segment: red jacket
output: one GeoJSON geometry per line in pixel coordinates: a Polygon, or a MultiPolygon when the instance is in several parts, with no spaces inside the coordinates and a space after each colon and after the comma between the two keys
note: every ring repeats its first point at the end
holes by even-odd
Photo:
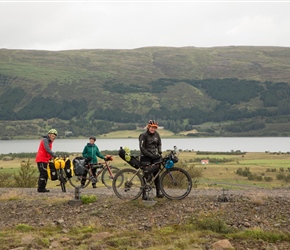
{"type": "Polygon", "coordinates": [[[36,157],[36,162],[48,162],[51,158],[56,156],[56,154],[52,152],[52,142],[49,138],[48,136],[44,136],[42,140],[40,142],[39,148],[36,157]]]}

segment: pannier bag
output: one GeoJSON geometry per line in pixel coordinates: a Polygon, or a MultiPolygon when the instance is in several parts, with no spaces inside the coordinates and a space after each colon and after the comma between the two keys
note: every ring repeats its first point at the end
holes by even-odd
{"type": "Polygon", "coordinates": [[[83,157],[76,157],[73,161],[73,169],[74,173],[76,176],[80,176],[84,174],[85,170],[86,159],[83,157]]]}
{"type": "Polygon", "coordinates": [[[54,181],[58,179],[57,173],[54,162],[49,162],[48,165],[47,170],[48,176],[50,180],[54,181]]]}
{"type": "Polygon", "coordinates": [[[120,157],[121,158],[128,163],[128,164],[136,169],[140,168],[140,162],[137,157],[131,155],[130,153],[130,149],[127,147],[124,148],[124,150],[121,146],[118,153],[120,157]]]}
{"type": "Polygon", "coordinates": [[[71,178],[74,174],[72,161],[68,158],[66,158],[65,161],[65,166],[64,168],[67,178],[71,178]]]}
{"type": "Polygon", "coordinates": [[[55,167],[57,170],[61,168],[64,168],[65,166],[65,161],[61,158],[55,158],[54,163],[55,167]]]}
{"type": "Polygon", "coordinates": [[[141,167],[143,171],[145,177],[147,177],[151,175],[152,174],[153,174],[157,173],[160,167],[160,164],[151,164],[148,162],[149,163],[144,162],[143,164],[142,162],[142,167],[141,167]]]}

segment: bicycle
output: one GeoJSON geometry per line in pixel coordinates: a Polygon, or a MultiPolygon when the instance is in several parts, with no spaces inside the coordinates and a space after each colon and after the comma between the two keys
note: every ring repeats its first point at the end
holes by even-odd
{"type": "Polygon", "coordinates": [[[178,167],[174,167],[174,163],[178,162],[177,151],[176,146],[175,149],[169,153],[166,157],[162,158],[160,162],[143,167],[141,166],[137,169],[127,168],[119,171],[115,176],[112,184],[114,192],[120,199],[127,200],[136,200],[142,195],[144,190],[145,195],[144,199],[151,200],[153,195],[153,189],[157,187],[155,187],[154,180],[160,175],[160,187],[161,191],[166,198],[173,200],[179,200],[183,199],[188,196],[191,191],[192,187],[192,179],[188,173],[183,169],[178,167]],[[150,168],[154,169],[157,167],[158,171],[156,175],[154,172],[150,172],[150,168]],[[143,173],[149,173],[148,175],[143,173]]]}
{"type": "Polygon", "coordinates": [[[97,177],[101,176],[101,180],[104,185],[108,188],[110,189],[112,187],[112,183],[114,176],[119,170],[120,169],[114,166],[110,166],[109,162],[112,161],[112,157],[108,158],[108,159],[101,163],[95,164],[90,164],[88,159],[87,158],[79,157],[83,162],[83,168],[82,170],[83,172],[76,175],[74,175],[70,178],[68,179],[70,184],[74,187],[77,188],[86,188],[91,182],[95,183],[98,182],[97,177]],[[93,174],[92,169],[93,169],[95,168],[97,169],[95,177],[93,174]],[[87,175],[83,177],[82,173],[84,173],[84,171],[87,171],[87,175]],[[84,184],[82,186],[82,180],[85,180],[84,184]],[[87,177],[88,173],[90,175],[87,177]]]}
{"type": "MultiPolygon", "coordinates": [[[[55,173],[54,171],[50,169],[51,172],[50,175],[55,177],[50,179],[55,180],[59,180],[60,183],[56,186],[61,186],[61,190],[64,192],[66,192],[66,187],[65,185],[68,179],[68,176],[70,172],[71,166],[71,164],[70,159],[69,159],[65,156],[59,156],[55,158],[54,158],[52,162],[51,162],[55,169],[55,173]]],[[[50,166],[52,167],[51,164],[50,166]]]]}

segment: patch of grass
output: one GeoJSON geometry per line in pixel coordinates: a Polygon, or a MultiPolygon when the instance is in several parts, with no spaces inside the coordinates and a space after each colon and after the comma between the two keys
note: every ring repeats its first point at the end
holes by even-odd
{"type": "Polygon", "coordinates": [[[70,232],[71,233],[77,235],[90,233],[94,233],[98,231],[98,230],[95,225],[91,224],[92,225],[83,226],[79,226],[71,229],[70,232]]]}
{"type": "Polygon", "coordinates": [[[49,248],[50,244],[50,240],[48,238],[44,237],[40,238],[38,238],[35,240],[38,245],[42,247],[49,248]]]}
{"type": "Polygon", "coordinates": [[[83,204],[87,204],[91,203],[96,202],[97,198],[95,195],[81,195],[81,197],[80,197],[82,201],[83,204]]]}
{"type": "Polygon", "coordinates": [[[210,231],[221,234],[227,234],[234,231],[234,229],[230,228],[222,219],[218,218],[218,215],[216,214],[210,214],[212,215],[204,216],[192,217],[190,221],[193,225],[197,230],[203,230],[210,231]]]}
{"type": "Polygon", "coordinates": [[[233,235],[230,236],[234,238],[253,239],[261,239],[267,242],[271,243],[275,243],[278,241],[289,241],[290,243],[290,236],[289,232],[288,234],[282,232],[268,231],[264,231],[261,229],[257,228],[255,229],[251,229],[243,231],[233,235]]]}
{"type": "Polygon", "coordinates": [[[15,229],[20,232],[28,232],[36,230],[32,227],[26,224],[19,224],[15,226],[15,229]]]}

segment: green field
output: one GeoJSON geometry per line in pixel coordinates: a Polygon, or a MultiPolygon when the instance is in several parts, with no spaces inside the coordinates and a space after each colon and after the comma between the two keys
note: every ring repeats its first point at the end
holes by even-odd
{"type": "MultiPolygon", "coordinates": [[[[192,175],[197,188],[217,187],[218,188],[226,187],[233,188],[243,188],[246,186],[269,187],[280,187],[290,184],[287,180],[278,180],[276,175],[281,174],[286,176],[290,175],[290,171],[289,154],[247,153],[244,155],[197,155],[196,152],[181,152],[179,156],[180,161],[175,165],[190,169],[190,171],[199,171],[202,176],[196,177],[192,175]],[[259,178],[253,180],[241,175],[237,174],[238,169],[243,170],[248,169],[251,174],[259,178]],[[196,159],[209,159],[209,164],[202,164],[196,159]]],[[[27,161],[27,159],[18,159],[16,158],[10,161],[0,161],[0,173],[16,173],[20,170],[20,165],[23,160],[27,161]]],[[[111,165],[121,168],[131,167],[118,156],[116,154],[111,165]]],[[[56,187],[57,181],[48,181],[48,187],[52,188],[56,187]]],[[[33,159],[30,159],[30,164],[36,168],[36,164],[33,159]]],[[[71,156],[73,159],[77,154],[71,156]]],[[[103,185],[98,182],[99,187],[103,185]]]]}

